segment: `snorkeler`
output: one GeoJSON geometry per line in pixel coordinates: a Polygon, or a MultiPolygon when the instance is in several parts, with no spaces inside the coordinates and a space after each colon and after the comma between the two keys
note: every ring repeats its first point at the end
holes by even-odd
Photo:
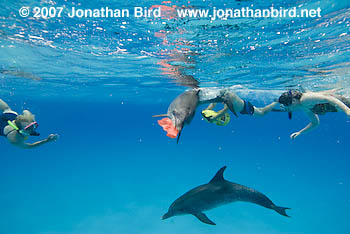
{"type": "Polygon", "coordinates": [[[301,92],[297,90],[290,90],[283,93],[279,98],[279,103],[282,104],[285,109],[288,113],[289,119],[293,118],[292,117],[292,112],[296,110],[302,110],[306,113],[309,118],[311,122],[304,128],[297,132],[291,134],[291,139],[295,138],[301,134],[308,132],[316,128],[320,123],[319,119],[318,114],[324,114],[328,112],[332,112],[343,111],[348,116],[350,116],[350,108],[347,106],[350,104],[348,100],[341,96],[335,94],[335,90],[330,90],[318,92],[301,92]]]}
{"type": "Polygon", "coordinates": [[[32,143],[25,143],[24,141],[28,139],[29,136],[39,136],[40,134],[35,131],[39,124],[35,121],[35,117],[29,110],[24,110],[22,114],[18,115],[17,113],[10,109],[10,108],[4,101],[0,99],[0,109],[2,112],[0,115],[0,136],[5,136],[11,144],[23,148],[31,148],[39,146],[49,142],[57,140],[58,136],[57,134],[50,134],[46,139],[32,143]]]}
{"type": "Polygon", "coordinates": [[[254,106],[248,101],[243,100],[230,89],[208,88],[194,88],[181,94],[173,100],[168,109],[167,114],[157,115],[153,117],[160,117],[162,116],[167,117],[157,122],[167,132],[167,136],[171,138],[175,138],[178,136],[177,143],[185,124],[190,124],[195,114],[197,106],[203,104],[211,103],[209,107],[201,114],[210,122],[218,121],[218,125],[226,125],[230,119],[226,110],[230,110],[233,114],[237,116],[237,113],[255,116],[262,116],[271,111],[278,102],[274,102],[262,108],[258,108],[254,106]],[[216,103],[224,103],[225,105],[224,109],[214,114],[212,110],[216,103]],[[225,120],[221,120],[224,116],[225,120]]]}
{"type": "Polygon", "coordinates": [[[248,101],[242,99],[235,93],[229,89],[216,89],[200,88],[200,103],[206,103],[210,102],[210,104],[207,108],[202,111],[202,115],[208,122],[223,126],[227,125],[230,120],[230,116],[227,112],[229,109],[236,117],[238,112],[243,115],[263,116],[272,110],[279,102],[273,102],[265,107],[259,108],[253,105],[248,101]],[[213,111],[213,109],[217,103],[224,103],[224,108],[217,112],[213,111]]]}

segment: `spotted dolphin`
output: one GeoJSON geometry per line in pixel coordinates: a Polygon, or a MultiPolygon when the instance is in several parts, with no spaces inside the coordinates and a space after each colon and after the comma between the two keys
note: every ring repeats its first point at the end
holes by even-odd
{"type": "Polygon", "coordinates": [[[192,89],[183,93],[176,97],[168,107],[167,114],[159,115],[155,115],[154,117],[164,116],[169,117],[158,121],[159,125],[162,126],[165,131],[167,131],[169,137],[175,138],[177,135],[177,142],[179,141],[183,128],[185,124],[190,124],[195,114],[195,112],[199,102],[199,95],[198,97],[199,89],[192,89]]]}
{"type": "Polygon", "coordinates": [[[198,218],[201,222],[212,225],[216,224],[208,218],[203,212],[217,207],[237,201],[241,201],[254,203],[269,209],[271,209],[284,216],[289,217],[286,213],[286,209],[291,209],[288,208],[276,206],[268,197],[256,190],[242,185],[230,182],[224,179],[223,174],[227,166],[223,166],[216,174],[209,183],[197,187],[184,194],[173,202],[169,208],[167,213],[162,216],[163,220],[174,216],[187,214],[191,214],[198,218]]]}

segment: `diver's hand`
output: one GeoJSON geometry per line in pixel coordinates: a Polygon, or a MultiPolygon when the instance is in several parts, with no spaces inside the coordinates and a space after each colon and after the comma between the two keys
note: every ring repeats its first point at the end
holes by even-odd
{"type": "Polygon", "coordinates": [[[296,132],[290,135],[291,140],[292,139],[294,139],[301,134],[300,132],[296,132]]]}
{"type": "Polygon", "coordinates": [[[57,134],[51,134],[47,137],[46,141],[47,139],[47,142],[54,141],[56,141],[58,139],[59,135],[57,134]]]}
{"type": "Polygon", "coordinates": [[[213,116],[211,116],[207,118],[209,122],[211,122],[217,119],[213,116]]]}

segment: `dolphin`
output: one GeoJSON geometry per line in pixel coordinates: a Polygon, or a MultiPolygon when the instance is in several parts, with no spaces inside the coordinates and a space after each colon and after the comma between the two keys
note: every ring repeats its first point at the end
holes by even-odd
{"type": "Polygon", "coordinates": [[[288,208],[276,206],[268,197],[256,190],[242,185],[230,182],[224,179],[223,174],[227,166],[223,166],[216,174],[209,183],[197,187],[189,191],[174,201],[169,208],[167,213],[162,216],[163,220],[174,216],[187,214],[191,214],[198,218],[201,222],[212,225],[217,225],[202,212],[223,205],[237,201],[241,201],[254,203],[269,209],[271,209],[284,216],[289,217],[286,213],[286,209],[291,209],[288,208]]]}
{"type": "Polygon", "coordinates": [[[16,68],[10,68],[8,69],[0,69],[0,73],[5,75],[9,75],[17,77],[29,79],[37,81],[43,80],[41,78],[36,75],[32,73],[20,70],[16,68]]]}
{"type": "Polygon", "coordinates": [[[168,117],[157,122],[169,133],[169,132],[166,128],[168,127],[173,128],[175,127],[176,134],[172,137],[176,137],[178,131],[177,143],[178,143],[183,129],[184,125],[190,124],[195,114],[196,109],[199,102],[199,95],[198,97],[199,89],[192,89],[187,91],[186,91],[175,98],[169,106],[166,114],[152,116],[155,117],[165,116],[168,117]]]}

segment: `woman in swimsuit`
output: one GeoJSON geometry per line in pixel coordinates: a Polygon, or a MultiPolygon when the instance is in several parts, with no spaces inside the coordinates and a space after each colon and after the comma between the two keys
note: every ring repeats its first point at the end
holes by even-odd
{"type": "Polygon", "coordinates": [[[0,99],[0,136],[5,136],[11,144],[23,148],[31,148],[39,146],[49,142],[57,140],[58,136],[57,134],[50,134],[46,139],[32,143],[26,143],[25,140],[27,140],[29,136],[39,136],[39,134],[35,131],[39,124],[35,121],[35,117],[29,110],[24,110],[22,114],[20,115],[10,109],[10,108],[4,101],[0,99]]]}

